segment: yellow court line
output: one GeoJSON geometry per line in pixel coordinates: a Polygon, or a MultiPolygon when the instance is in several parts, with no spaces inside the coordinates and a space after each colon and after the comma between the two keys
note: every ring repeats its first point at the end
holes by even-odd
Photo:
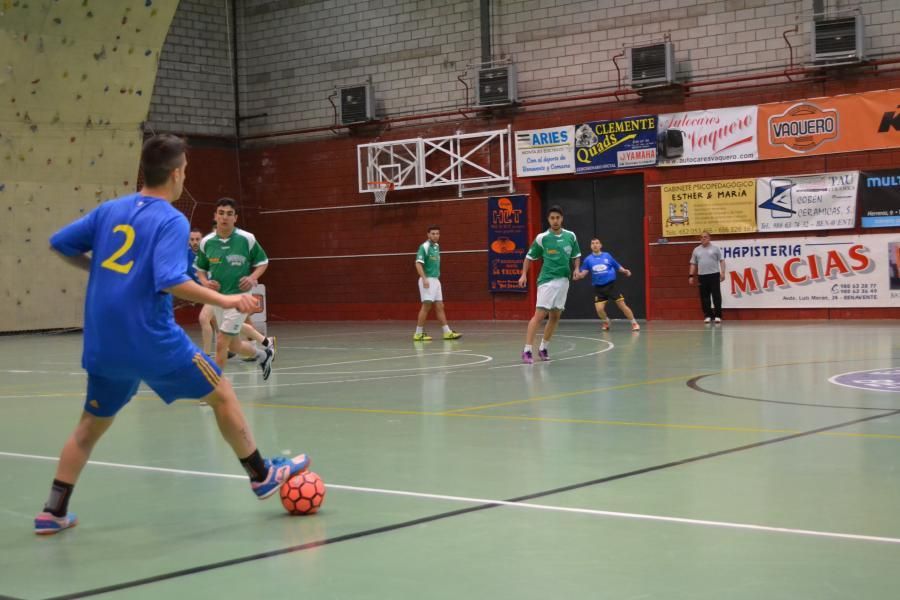
{"type": "MultiPolygon", "coordinates": [[[[803,433],[803,430],[793,429],[777,429],[689,424],[643,422],[543,417],[532,417],[509,415],[490,415],[443,412],[415,411],[387,409],[367,409],[348,407],[335,407],[247,402],[242,404],[262,408],[287,408],[326,412],[335,412],[435,417],[469,418],[473,419],[546,423],[579,424],[668,429],[691,430],[719,432],[762,433],[789,434],[803,433]]],[[[814,435],[825,435],[845,437],[900,440],[900,435],[839,432],[821,432],[814,435]]]]}
{"type": "Polygon", "coordinates": [[[451,414],[502,407],[534,402],[559,399],[600,392],[618,390],[675,381],[681,381],[697,375],[680,375],[671,377],[623,384],[612,386],[582,390],[509,401],[489,404],[478,405],[445,411],[446,414],[451,414]]]}

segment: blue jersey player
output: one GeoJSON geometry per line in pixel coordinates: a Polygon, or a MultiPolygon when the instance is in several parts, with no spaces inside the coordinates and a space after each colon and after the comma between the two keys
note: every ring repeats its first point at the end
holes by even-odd
{"type": "Polygon", "coordinates": [[[307,468],[310,460],[304,453],[293,458],[262,459],[234,391],[215,363],[194,344],[174,320],[170,294],[184,300],[252,312],[256,300],[244,294],[226,296],[194,283],[189,276],[185,250],[190,229],[186,218],[170,204],[181,196],[186,173],[186,144],[178,137],[163,134],[147,139],[140,154],[145,186],[138,192],[105,203],[54,234],[49,243],[68,262],[90,271],[85,304],[84,341],[82,364],[88,375],[86,399],[80,421],[63,447],[48,501],[33,522],[36,534],[52,534],[75,525],[78,519],[67,510],[73,488],[97,441],[111,425],[117,412],[132,398],[142,380],[168,404],[179,398],[203,399],[212,407],[220,430],[250,477],[251,488],[260,499],[273,495],[284,481],[307,468]]]}
{"type": "Polygon", "coordinates": [[[608,300],[613,299],[621,311],[631,322],[632,331],[639,331],[640,327],[635,319],[632,311],[625,302],[624,296],[616,289],[615,280],[619,272],[628,277],[632,276],[631,271],[623,267],[607,252],[602,252],[602,242],[597,238],[592,238],[591,243],[591,253],[582,263],[576,279],[582,279],[590,273],[595,292],[595,309],[602,322],[603,331],[609,330],[610,324],[608,316],[605,311],[605,307],[608,300]]]}

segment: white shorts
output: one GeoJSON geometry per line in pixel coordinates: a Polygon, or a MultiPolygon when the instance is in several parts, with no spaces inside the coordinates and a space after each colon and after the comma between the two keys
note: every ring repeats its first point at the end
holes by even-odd
{"type": "Polygon", "coordinates": [[[214,311],[219,330],[225,334],[234,336],[239,334],[242,326],[248,317],[248,314],[239,312],[237,309],[224,309],[220,307],[214,306],[214,311]]]}
{"type": "Polygon", "coordinates": [[[538,286],[536,307],[545,310],[564,310],[570,281],[566,278],[558,278],[547,282],[538,286]]]}
{"type": "Polygon", "coordinates": [[[429,285],[427,289],[424,287],[422,278],[419,278],[418,285],[422,302],[443,302],[441,281],[437,278],[427,277],[429,285]]]}

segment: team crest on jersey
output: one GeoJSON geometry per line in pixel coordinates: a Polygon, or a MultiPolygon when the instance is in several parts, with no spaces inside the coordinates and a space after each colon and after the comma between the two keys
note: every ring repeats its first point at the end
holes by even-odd
{"type": "Polygon", "coordinates": [[[571,246],[567,246],[564,248],[564,252],[568,255],[572,254],[572,250],[571,246]]]}
{"type": "Polygon", "coordinates": [[[243,266],[247,260],[245,256],[232,254],[225,257],[229,265],[237,267],[243,266]]]}

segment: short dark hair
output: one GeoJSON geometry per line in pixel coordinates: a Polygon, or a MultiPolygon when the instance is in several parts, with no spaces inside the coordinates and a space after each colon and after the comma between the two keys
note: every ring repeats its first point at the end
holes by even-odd
{"type": "Polygon", "coordinates": [[[192,229],[191,227],[190,233],[203,233],[201,229],[197,227],[193,227],[192,229]]]}
{"type": "Polygon", "coordinates": [[[554,213],[558,213],[560,216],[564,216],[562,209],[559,205],[553,205],[548,208],[547,213],[548,218],[550,214],[554,213]]]}
{"type": "Polygon", "coordinates": [[[602,240],[598,237],[592,237],[590,241],[593,242],[595,240],[601,243],[602,245],[602,240]]]}
{"type": "Polygon", "coordinates": [[[436,230],[440,231],[440,226],[436,224],[431,224],[433,225],[429,225],[427,229],[427,233],[430,233],[431,231],[436,230]]]}
{"type": "Polygon", "coordinates": [[[145,141],[142,148],[140,164],[145,184],[149,187],[154,187],[164,184],[174,170],[184,165],[184,157],[187,148],[186,141],[172,134],[159,134],[151,137],[145,141]]]}
{"type": "Polygon", "coordinates": [[[220,207],[226,206],[232,208],[236,214],[238,213],[237,204],[235,200],[231,198],[227,197],[222,197],[217,201],[216,206],[217,210],[220,207]]]}

